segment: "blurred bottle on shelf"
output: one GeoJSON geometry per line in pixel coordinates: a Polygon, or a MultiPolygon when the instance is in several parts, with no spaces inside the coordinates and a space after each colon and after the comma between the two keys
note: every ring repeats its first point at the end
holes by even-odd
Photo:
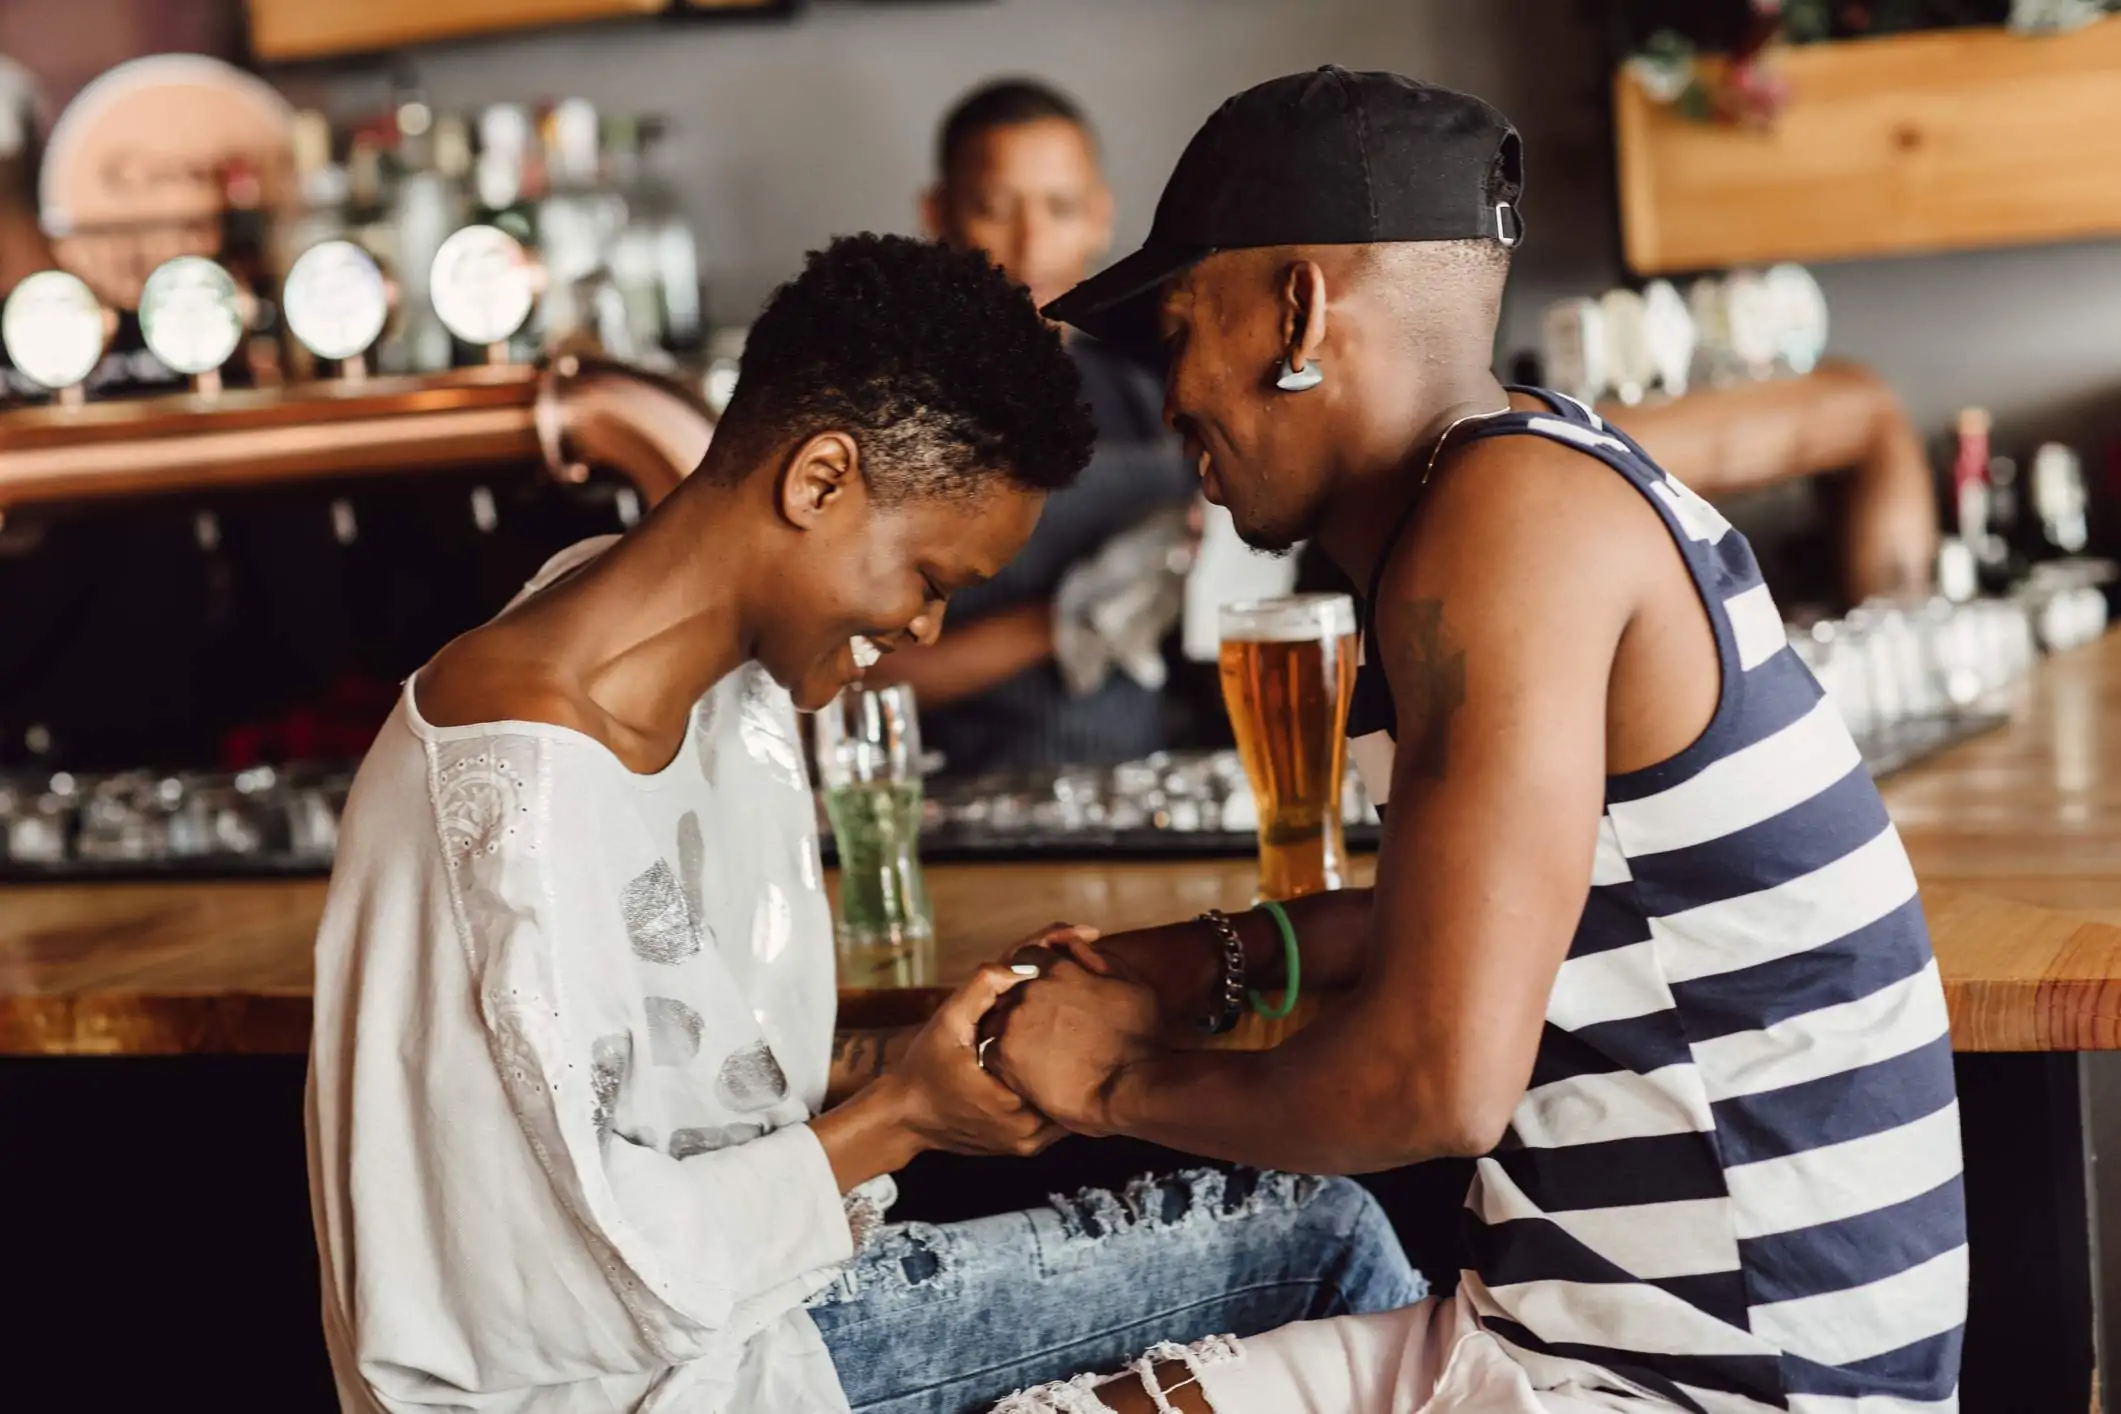
{"type": "Polygon", "coordinates": [[[2032,468],[2032,505],[2038,532],[2039,558],[2048,559],[2082,554],[2088,543],[2088,493],[2081,459],[2073,449],[2058,443],[2046,443],[2036,451],[2032,468]]]}
{"type": "Polygon", "coordinates": [[[466,179],[472,167],[471,142],[465,121],[457,115],[434,113],[419,92],[401,92],[393,113],[398,142],[392,154],[389,207],[394,250],[388,271],[397,288],[397,317],[376,350],[376,362],[388,373],[419,373],[449,368],[454,348],[448,332],[433,308],[428,275],[444,240],[466,223],[469,207],[466,179]]]}
{"type": "Polygon", "coordinates": [[[221,222],[220,263],[235,282],[244,329],[239,361],[252,387],[276,387],[285,381],[278,298],[285,267],[279,262],[272,237],[273,224],[264,207],[264,186],[259,172],[249,160],[237,155],[224,162],[221,172],[223,205],[221,222]]]}

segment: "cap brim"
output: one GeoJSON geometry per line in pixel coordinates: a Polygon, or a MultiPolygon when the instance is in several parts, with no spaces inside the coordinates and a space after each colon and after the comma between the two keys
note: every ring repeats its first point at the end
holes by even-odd
{"type": "Polygon", "coordinates": [[[1158,291],[1165,281],[1213,253],[1213,248],[1150,243],[1083,282],[1044,307],[1046,318],[1070,325],[1109,343],[1153,348],[1157,345],[1156,304],[1158,291]]]}

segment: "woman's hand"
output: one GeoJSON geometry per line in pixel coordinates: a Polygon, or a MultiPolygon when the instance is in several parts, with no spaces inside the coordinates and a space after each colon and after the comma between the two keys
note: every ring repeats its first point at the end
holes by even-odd
{"type": "Polygon", "coordinates": [[[1048,1146],[1064,1133],[979,1065],[976,1052],[979,1024],[1001,997],[1027,980],[1026,975],[999,964],[988,964],[937,1010],[879,1084],[888,1085],[903,1096],[906,1123],[926,1147],[959,1153],[1031,1156],[1048,1146]]]}
{"type": "Polygon", "coordinates": [[[884,1073],[846,1101],[810,1122],[843,1193],[880,1174],[894,1172],[928,1149],[983,1155],[1030,1155],[1041,1151],[1064,1133],[978,1064],[976,1051],[977,1027],[998,999],[1027,980],[1027,974],[991,963],[949,998],[888,1063],[884,1073]]]}

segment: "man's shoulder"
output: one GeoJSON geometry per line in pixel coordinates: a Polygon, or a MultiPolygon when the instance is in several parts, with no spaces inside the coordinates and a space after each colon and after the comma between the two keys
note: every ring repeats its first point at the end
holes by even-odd
{"type": "Polygon", "coordinates": [[[1601,582],[1617,590],[1635,577],[1623,571],[1669,539],[1646,490],[1584,448],[1536,434],[1491,436],[1470,444],[1439,465],[1424,492],[1426,502],[1412,527],[1418,550],[1394,558],[1386,581],[1495,572],[1579,580],[1583,592],[1593,592],[1601,582]]]}

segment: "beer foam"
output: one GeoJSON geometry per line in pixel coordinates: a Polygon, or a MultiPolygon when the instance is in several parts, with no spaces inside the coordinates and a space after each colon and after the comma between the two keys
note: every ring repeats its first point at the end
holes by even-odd
{"type": "Polygon", "coordinates": [[[1355,616],[1351,598],[1344,594],[1312,593],[1224,604],[1219,613],[1221,639],[1228,641],[1253,642],[1305,642],[1354,634],[1355,616]]]}

